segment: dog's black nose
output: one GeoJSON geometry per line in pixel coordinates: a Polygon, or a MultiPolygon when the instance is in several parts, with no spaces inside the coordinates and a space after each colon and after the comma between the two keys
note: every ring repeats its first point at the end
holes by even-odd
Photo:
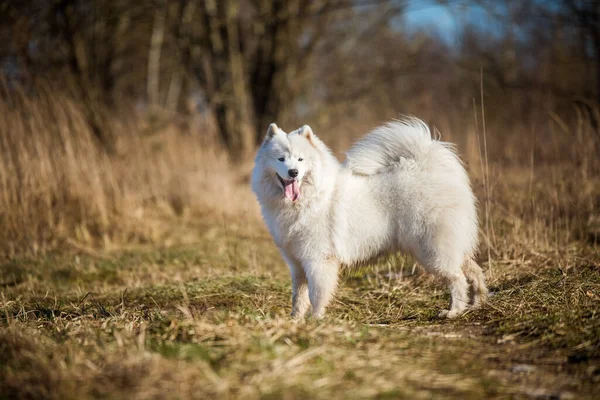
{"type": "Polygon", "coordinates": [[[298,170],[296,169],[292,169],[288,170],[288,173],[291,178],[294,178],[298,176],[298,170]]]}

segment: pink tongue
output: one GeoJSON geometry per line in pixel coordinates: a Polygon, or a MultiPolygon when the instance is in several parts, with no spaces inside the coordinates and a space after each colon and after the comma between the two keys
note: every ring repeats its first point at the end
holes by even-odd
{"type": "Polygon", "coordinates": [[[298,198],[300,194],[299,186],[297,181],[292,181],[290,182],[285,184],[285,196],[292,201],[296,201],[298,198]]]}

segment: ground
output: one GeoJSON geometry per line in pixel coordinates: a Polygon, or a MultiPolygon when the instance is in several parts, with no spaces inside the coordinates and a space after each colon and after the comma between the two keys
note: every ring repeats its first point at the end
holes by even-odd
{"type": "Polygon", "coordinates": [[[325,321],[291,322],[289,316],[291,288],[286,268],[265,229],[260,224],[181,223],[181,228],[197,234],[189,244],[167,246],[145,245],[103,252],[80,246],[34,258],[14,259],[2,265],[0,288],[0,398],[204,398],[211,397],[282,398],[426,398],[437,397],[460,398],[505,397],[528,398],[593,398],[600,386],[600,260],[596,247],[566,249],[563,253],[522,253],[483,262],[492,295],[486,307],[449,322],[435,316],[450,300],[444,285],[401,256],[371,268],[346,272],[336,298],[325,321]]]}

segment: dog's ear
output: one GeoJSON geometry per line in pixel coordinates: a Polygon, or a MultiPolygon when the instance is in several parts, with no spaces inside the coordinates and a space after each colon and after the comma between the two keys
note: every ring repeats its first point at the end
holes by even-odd
{"type": "Polygon", "coordinates": [[[274,123],[271,123],[268,128],[265,138],[265,141],[267,141],[271,139],[276,135],[282,132],[280,128],[274,123]]]}
{"type": "Polygon", "coordinates": [[[304,136],[310,143],[314,145],[314,134],[312,130],[309,125],[305,125],[300,128],[300,135],[304,136]]]}

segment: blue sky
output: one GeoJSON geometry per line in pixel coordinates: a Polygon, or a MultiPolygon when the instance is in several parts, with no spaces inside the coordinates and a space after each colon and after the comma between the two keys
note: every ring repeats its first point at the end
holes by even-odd
{"type": "Polygon", "coordinates": [[[405,27],[412,31],[424,28],[433,29],[437,29],[441,33],[453,36],[456,32],[457,24],[455,19],[448,7],[435,4],[428,2],[423,2],[419,3],[413,3],[409,5],[403,17],[403,23],[405,27]]]}
{"type": "Polygon", "coordinates": [[[483,31],[493,32],[502,29],[498,22],[493,19],[482,7],[470,5],[466,6],[464,2],[459,1],[451,2],[449,6],[439,4],[434,1],[428,0],[423,0],[419,1],[411,1],[401,19],[398,23],[410,32],[415,32],[421,30],[425,30],[432,33],[436,33],[449,44],[456,43],[464,25],[468,23],[476,26],[483,31]]]}

